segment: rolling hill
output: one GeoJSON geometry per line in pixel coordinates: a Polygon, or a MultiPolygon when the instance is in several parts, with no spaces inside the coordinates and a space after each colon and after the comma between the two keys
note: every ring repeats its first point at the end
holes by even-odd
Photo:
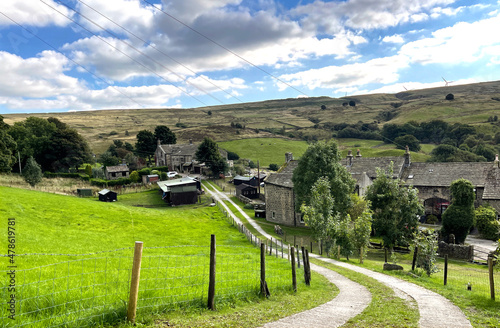
{"type": "Polygon", "coordinates": [[[27,116],[48,117],[56,117],[79,131],[89,142],[95,153],[102,152],[116,139],[135,143],[135,136],[138,131],[145,129],[153,130],[156,125],[167,125],[177,134],[178,142],[201,141],[205,135],[219,141],[273,136],[277,132],[304,139],[308,137],[327,138],[332,135],[329,125],[340,123],[375,122],[381,127],[386,122],[401,124],[413,120],[419,122],[438,119],[451,123],[457,122],[470,124],[478,128],[481,133],[493,135],[500,131],[500,122],[488,122],[488,117],[500,114],[500,81],[417,90],[410,90],[394,94],[375,94],[338,98],[322,97],[274,100],[259,102],[184,109],[172,108],[84,111],[45,114],[4,114],[4,121],[9,124],[24,120],[27,116]],[[454,94],[454,100],[445,100],[448,93],[454,94]],[[246,128],[234,128],[237,122],[246,128]],[[348,105],[353,100],[355,106],[348,105]]]}

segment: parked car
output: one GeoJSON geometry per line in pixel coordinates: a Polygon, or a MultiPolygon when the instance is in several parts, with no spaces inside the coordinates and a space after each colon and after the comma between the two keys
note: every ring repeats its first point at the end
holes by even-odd
{"type": "Polygon", "coordinates": [[[175,171],[171,171],[167,172],[167,177],[170,178],[171,178],[175,177],[178,173],[175,171]]]}

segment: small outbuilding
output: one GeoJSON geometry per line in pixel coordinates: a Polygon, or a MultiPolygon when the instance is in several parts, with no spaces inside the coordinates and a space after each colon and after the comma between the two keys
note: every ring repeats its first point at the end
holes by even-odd
{"type": "Polygon", "coordinates": [[[258,181],[257,177],[253,176],[244,176],[238,175],[234,177],[233,182],[235,186],[237,186],[241,184],[244,184],[253,186],[257,186],[259,182],[258,181]]]}
{"type": "Polygon", "coordinates": [[[236,192],[236,196],[243,196],[251,199],[258,198],[258,192],[256,187],[254,186],[248,185],[243,183],[236,186],[235,185],[236,192]]]}
{"type": "Polygon", "coordinates": [[[163,200],[168,203],[174,205],[196,204],[198,197],[201,192],[201,185],[200,181],[194,178],[190,177],[184,177],[184,178],[165,181],[158,181],[157,183],[160,188],[161,195],[163,200]]]}
{"type": "Polygon", "coordinates": [[[78,188],[77,191],[78,196],[81,197],[92,197],[93,193],[92,194],[92,189],[84,188],[78,188]]]}
{"type": "Polygon", "coordinates": [[[159,176],[156,174],[152,174],[154,175],[143,175],[142,178],[142,182],[145,184],[151,183],[155,183],[159,181],[159,176]]]}
{"type": "Polygon", "coordinates": [[[98,193],[99,199],[100,201],[109,202],[117,201],[117,193],[107,189],[103,189],[98,193]]]}

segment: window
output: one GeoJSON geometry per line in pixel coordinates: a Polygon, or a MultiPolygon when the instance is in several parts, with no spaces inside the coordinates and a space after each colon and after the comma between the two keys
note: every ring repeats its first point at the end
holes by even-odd
{"type": "Polygon", "coordinates": [[[275,213],[276,212],[272,211],[272,216],[273,220],[275,217],[275,213]]]}

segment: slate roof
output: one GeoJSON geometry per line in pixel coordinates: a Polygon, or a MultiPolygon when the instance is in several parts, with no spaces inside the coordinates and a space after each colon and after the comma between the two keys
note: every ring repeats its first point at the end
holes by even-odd
{"type": "MultiPolygon", "coordinates": [[[[406,169],[402,177],[405,182],[414,186],[438,186],[449,187],[453,181],[462,178],[469,180],[474,186],[481,187],[485,187],[486,178],[490,169],[494,168],[491,162],[456,162],[436,163],[428,162],[422,163],[416,162],[412,162],[410,167],[406,169]]],[[[497,199],[499,197],[497,193],[497,199]]]]}
{"type": "Polygon", "coordinates": [[[129,171],[129,169],[127,165],[125,164],[120,164],[122,165],[112,166],[108,166],[106,167],[106,171],[110,173],[119,172],[129,171]]]}
{"type": "Polygon", "coordinates": [[[190,156],[188,155],[194,156],[198,148],[198,144],[165,144],[159,146],[164,153],[169,154],[175,156],[190,156]]]}
{"type": "Polygon", "coordinates": [[[99,190],[98,194],[103,195],[105,195],[109,193],[115,194],[117,193],[107,189],[104,189],[100,191],[99,190]]]}
{"type": "Polygon", "coordinates": [[[491,168],[487,170],[486,180],[485,184],[485,188],[483,194],[483,199],[493,200],[497,200],[500,199],[500,168],[491,167],[491,168]]]}
{"type": "Polygon", "coordinates": [[[257,188],[257,187],[249,185],[243,183],[234,187],[236,188],[234,189],[237,189],[241,191],[246,190],[244,189],[249,189],[256,190],[257,188]]]}
{"type": "Polygon", "coordinates": [[[400,169],[404,163],[404,156],[391,156],[389,157],[379,157],[375,158],[369,157],[364,157],[358,158],[354,157],[352,160],[352,165],[348,166],[348,160],[345,158],[341,160],[341,163],[354,178],[359,177],[364,173],[365,173],[372,179],[376,178],[377,174],[376,172],[376,168],[380,168],[386,170],[389,168],[391,162],[394,162],[394,167],[393,178],[398,178],[400,173],[400,169]]]}
{"type": "Polygon", "coordinates": [[[157,183],[161,190],[165,192],[169,192],[171,187],[185,185],[193,183],[196,183],[197,181],[195,178],[191,177],[183,177],[183,178],[164,181],[158,181],[157,183]]]}
{"type": "Polygon", "coordinates": [[[234,180],[249,181],[255,178],[256,177],[250,176],[244,176],[238,175],[234,177],[234,180]]]}
{"type": "Polygon", "coordinates": [[[293,171],[297,166],[299,161],[293,160],[289,162],[288,162],[284,168],[278,173],[273,173],[271,174],[264,180],[266,184],[271,184],[275,185],[289,188],[293,188],[292,175],[293,177],[293,171]]]}

